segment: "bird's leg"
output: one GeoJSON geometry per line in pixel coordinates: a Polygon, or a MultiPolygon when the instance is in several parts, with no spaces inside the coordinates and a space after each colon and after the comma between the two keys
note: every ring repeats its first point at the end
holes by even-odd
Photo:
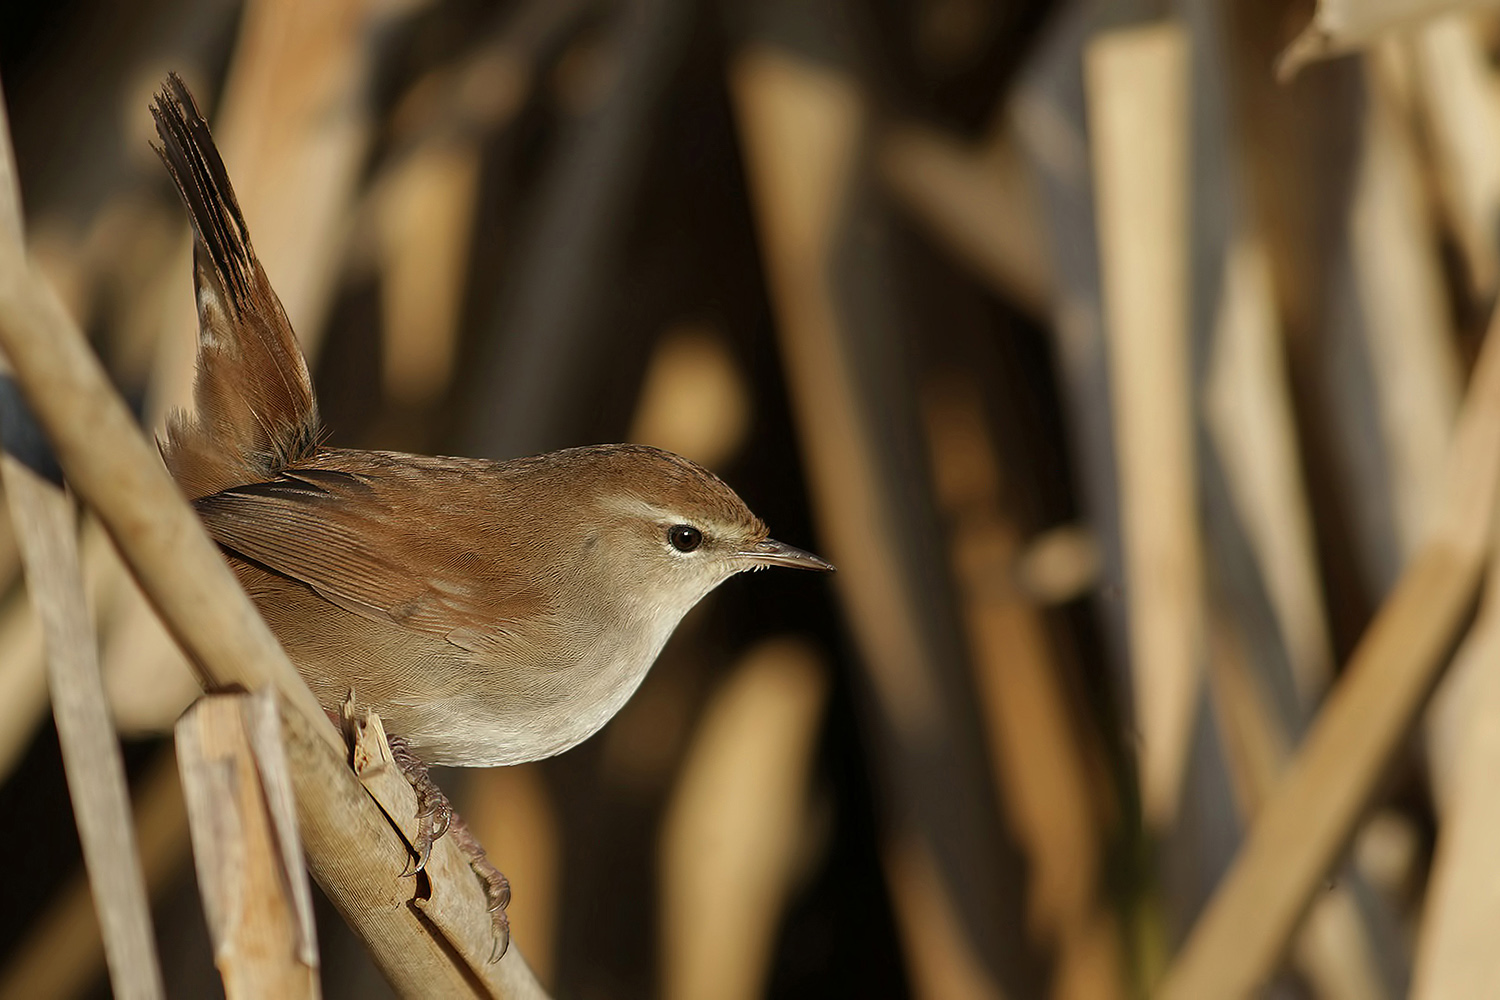
{"type": "Polygon", "coordinates": [[[446,833],[451,835],[454,843],[462,852],[485,888],[495,938],[490,960],[498,961],[508,949],[510,930],[506,911],[511,895],[510,882],[493,864],[460,815],[456,813],[445,794],[432,778],[426,765],[415,754],[406,740],[396,735],[386,734],[393,758],[412,785],[417,797],[419,829],[413,848],[416,854],[415,865],[408,874],[415,874],[426,866],[433,844],[446,833]]]}
{"type": "Polygon", "coordinates": [[[453,808],[442,790],[431,777],[427,766],[415,755],[406,739],[393,734],[386,735],[394,760],[413,787],[417,800],[418,835],[412,846],[416,856],[414,865],[406,874],[414,874],[423,870],[427,863],[433,844],[448,831],[454,818],[453,808]]]}

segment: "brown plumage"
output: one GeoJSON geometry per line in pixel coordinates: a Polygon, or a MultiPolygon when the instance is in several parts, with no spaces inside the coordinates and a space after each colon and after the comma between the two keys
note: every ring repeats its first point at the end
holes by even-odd
{"type": "Polygon", "coordinates": [[[634,691],[679,620],[702,596],[736,572],[768,565],[828,568],[814,556],[767,539],[765,526],[723,481],[686,459],[643,445],[600,445],[503,462],[319,448],[320,427],[309,374],[284,312],[257,258],[228,177],[206,124],[181,80],[172,75],[153,106],[164,161],[181,193],[195,229],[195,277],[200,329],[194,417],[173,416],[163,448],[165,460],[294,662],[325,706],[334,709],[351,689],[428,761],[461,765],[513,764],[563,751],[599,729],[634,691]]]}
{"type": "MultiPolygon", "coordinates": [[[[767,539],[765,527],[723,481],[683,458],[639,445],[602,445],[503,462],[320,448],[320,425],[310,378],[292,329],[259,261],[209,129],[182,81],[172,74],[153,106],[163,159],[183,198],[195,231],[194,271],[200,328],[194,416],[173,415],[162,450],[166,462],[282,645],[324,707],[332,713],[350,691],[385,718],[397,756],[423,802],[418,868],[452,812],[419,760],[456,765],[512,764],[562,752],[595,732],[628,700],[685,612],[734,573],[769,565],[832,568],[812,555],[767,539]]],[[[454,817],[454,828],[489,891],[500,954],[508,940],[509,885],[454,817]]]]}
{"type": "Polygon", "coordinates": [[[312,456],[321,431],[310,378],[291,326],[251,246],[249,234],[222,161],[205,122],[183,81],[173,72],[151,108],[163,146],[157,148],[188,209],[195,232],[194,259],[200,334],[194,393],[196,416],[172,415],[164,451],[169,468],[191,499],[232,486],[269,479],[292,463],[312,456]]]}

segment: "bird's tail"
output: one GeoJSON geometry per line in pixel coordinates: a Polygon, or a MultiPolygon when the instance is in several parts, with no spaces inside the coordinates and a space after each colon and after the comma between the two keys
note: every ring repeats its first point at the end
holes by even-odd
{"type": "Polygon", "coordinates": [[[194,395],[196,414],[174,413],[169,420],[163,455],[170,470],[189,497],[195,499],[235,486],[273,479],[290,464],[313,455],[319,443],[320,425],[308,370],[284,311],[255,254],[230,181],[207,124],[182,80],[173,72],[154,100],[152,111],[162,146],[157,149],[184,201],[195,232],[194,260],[199,336],[194,395]]]}

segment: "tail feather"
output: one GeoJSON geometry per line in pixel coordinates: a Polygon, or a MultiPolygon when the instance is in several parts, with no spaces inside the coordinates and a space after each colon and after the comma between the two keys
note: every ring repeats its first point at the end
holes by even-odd
{"type": "Polygon", "coordinates": [[[162,450],[168,467],[189,497],[195,499],[235,486],[271,480],[291,464],[311,456],[318,446],[320,425],[308,370],[286,315],[255,254],[229,178],[206,123],[183,81],[173,72],[154,101],[152,111],[162,146],[157,149],[186,205],[195,233],[194,263],[199,325],[198,359],[194,387],[195,415],[173,413],[162,450]]]}

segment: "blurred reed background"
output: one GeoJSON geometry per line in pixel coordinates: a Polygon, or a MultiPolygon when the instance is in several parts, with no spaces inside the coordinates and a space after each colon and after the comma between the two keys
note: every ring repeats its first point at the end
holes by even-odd
{"type": "MultiPolygon", "coordinates": [[[[1500,15],[1450,2],[974,0],[144,0],[60,0],[0,7],[0,60],[34,252],[148,427],[187,398],[194,326],[186,220],[150,147],[149,95],[172,68],[207,106],[261,257],[305,345],[335,444],[501,457],[596,441],[637,440],[676,450],[722,473],[783,538],[831,557],[839,576],[764,575],[728,583],[686,621],[637,696],[598,737],[560,759],[440,777],[514,886],[514,937],[555,996],[1053,998],[1187,997],[1431,998],[1500,996],[1500,673],[1500,596],[1482,584],[1500,449],[1500,400],[1482,353],[1500,266],[1500,15]]],[[[9,858],[0,924],[0,998],[101,996],[108,988],[49,711],[42,655],[7,520],[0,525],[0,837],[9,858]]],[[[168,729],[196,692],[190,675],[95,524],[81,541],[112,705],[125,745],[169,994],[208,997],[220,990],[197,896],[168,729]]],[[[319,924],[326,997],[379,996],[386,988],[326,905],[319,924]]]]}

